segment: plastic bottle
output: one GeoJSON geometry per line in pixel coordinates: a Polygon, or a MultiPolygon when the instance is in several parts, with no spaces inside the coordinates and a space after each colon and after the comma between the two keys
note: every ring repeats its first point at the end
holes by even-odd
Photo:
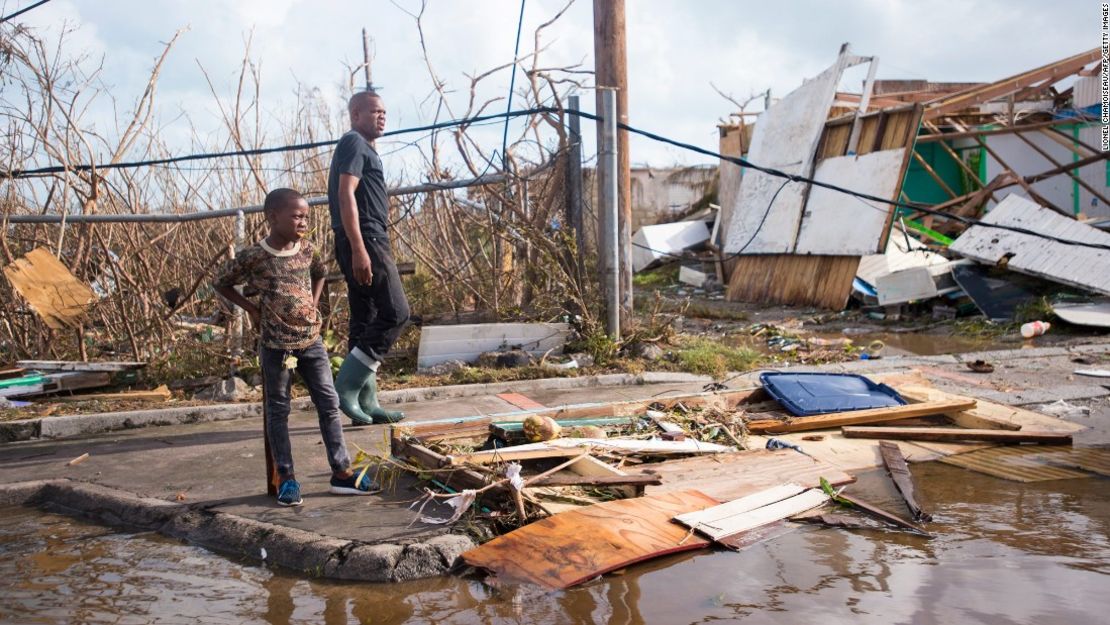
{"type": "Polygon", "coordinates": [[[1039,321],[1034,321],[1023,324],[1020,329],[1021,335],[1027,339],[1042,335],[1050,329],[1051,325],[1049,322],[1039,321]]]}

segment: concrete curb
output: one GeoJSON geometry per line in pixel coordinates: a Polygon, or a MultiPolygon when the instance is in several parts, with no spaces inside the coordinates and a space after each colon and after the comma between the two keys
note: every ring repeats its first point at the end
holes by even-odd
{"type": "Polygon", "coordinates": [[[202,546],[212,551],[276,565],[315,577],[372,582],[398,582],[444,575],[455,564],[460,554],[476,546],[469,537],[452,534],[440,535],[423,542],[407,544],[370,544],[267,523],[199,507],[145,497],[99,485],[63,479],[17,483],[0,486],[0,505],[35,505],[88,518],[109,525],[144,531],[153,531],[202,546]]]}
{"type": "MultiPolygon", "coordinates": [[[[113,431],[153,426],[174,425],[258,417],[262,414],[262,403],[241,403],[63,416],[0,422],[0,443],[44,439],[74,438],[113,431]]],[[[382,392],[380,396],[383,403],[394,404],[485,395],[506,392],[526,393],[530,391],[571,389],[595,387],[629,386],[660,383],[710,383],[712,377],[681,372],[646,372],[641,374],[608,374],[593,376],[554,378],[497,383],[417,388],[382,392]]],[[[306,409],[312,405],[308,397],[293,401],[293,409],[306,409]]]]}

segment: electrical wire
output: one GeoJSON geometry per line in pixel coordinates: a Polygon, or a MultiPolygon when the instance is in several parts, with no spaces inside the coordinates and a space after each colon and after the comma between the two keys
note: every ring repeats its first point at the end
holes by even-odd
{"type": "MultiPolygon", "coordinates": [[[[520,12],[519,14],[513,58],[512,70],[507,100],[506,115],[511,111],[513,94],[515,87],[515,81],[517,66],[519,55],[519,50],[526,0],[521,0],[520,12]]],[[[507,149],[507,142],[509,126],[509,117],[506,117],[504,123],[502,148],[501,152],[503,169],[507,169],[507,162],[508,158],[507,149]]]]}
{"type": "Polygon", "coordinates": [[[0,18],[0,23],[4,23],[21,15],[49,2],[51,0],[40,0],[40,1],[26,7],[6,16],[0,18]]]}
{"type": "MultiPolygon", "coordinates": [[[[712,157],[791,182],[801,182],[824,188],[861,199],[936,216],[970,226],[977,226],[1019,233],[1062,244],[1110,251],[1110,245],[1090,242],[1070,240],[1021,227],[986,223],[980,220],[938,211],[923,205],[884,198],[821,181],[753,163],[741,157],[725,155],[619,122],[618,127],[629,132],[692,152],[712,157]]],[[[336,144],[335,140],[311,143],[215,153],[197,154],[142,161],[96,165],[53,166],[35,169],[0,172],[0,178],[20,178],[33,175],[102,169],[118,169],[233,156],[247,156],[317,148],[336,144]]],[[[601,116],[581,111],[572,111],[549,107],[534,108],[447,121],[429,125],[386,132],[383,137],[455,127],[464,127],[499,118],[509,118],[546,113],[573,114],[595,121],[602,121],[601,116]]],[[[760,223],[766,220],[770,209],[770,204],[760,223]]]]}

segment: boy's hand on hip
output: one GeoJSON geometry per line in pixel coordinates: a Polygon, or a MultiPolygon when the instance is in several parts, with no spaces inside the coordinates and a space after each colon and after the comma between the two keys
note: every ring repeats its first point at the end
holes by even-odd
{"type": "Polygon", "coordinates": [[[352,266],[354,277],[356,282],[363,285],[369,285],[372,281],[373,276],[371,262],[369,255],[363,248],[355,252],[352,261],[352,266]]]}

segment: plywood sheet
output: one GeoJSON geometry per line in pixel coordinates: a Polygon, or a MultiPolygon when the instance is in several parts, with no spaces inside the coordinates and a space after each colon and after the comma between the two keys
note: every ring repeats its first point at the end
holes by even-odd
{"type": "MultiPolygon", "coordinates": [[[[814,185],[807,201],[794,252],[800,254],[852,255],[862,256],[881,252],[883,248],[883,236],[892,209],[891,205],[870,201],[814,185]]],[[[906,155],[904,147],[865,154],[829,158],[818,163],[813,177],[817,180],[883,198],[896,199],[901,187],[902,170],[906,155]]]]}
{"type": "Polygon", "coordinates": [[[807,488],[818,487],[822,476],[834,484],[851,483],[855,478],[835,467],[791,450],[753,450],[736,453],[654,463],[641,471],[646,474],[658,475],[664,479],[662,485],[648,485],[645,490],[648,495],[694,489],[724,501],[731,501],[783,483],[794,483],[807,488]]]}
{"type": "Polygon", "coordinates": [[[800,306],[815,306],[832,310],[842,310],[847,303],[860,259],[856,256],[805,256],[785,254],[745,256],[737,258],[732,270],[726,296],[729,301],[782,304],[800,306]]]}
{"type": "Polygon", "coordinates": [[[564,512],[535,522],[492,540],[461,555],[468,564],[492,571],[501,577],[529,582],[553,588],[567,588],[607,572],[662,555],[706,547],[709,541],[689,535],[685,528],[671,521],[674,516],[718,505],[719,501],[695,490],[689,490],[602,503],[564,512]]]}
{"type": "Polygon", "coordinates": [[[551,350],[555,353],[560,353],[569,333],[569,325],[564,323],[495,323],[442,326],[424,326],[421,331],[418,355],[418,367],[423,368],[452,360],[474,362],[481,353],[512,347],[518,347],[538,358],[551,350]]]}
{"type": "MultiPolygon", "coordinates": [[[[831,67],[788,94],[758,117],[748,156],[749,161],[792,174],[807,176],[812,170],[817,144],[821,137],[844,65],[842,57],[831,67]]],[[[789,183],[774,197],[785,180],[749,168],[744,174],[736,206],[729,207],[730,218],[725,238],[725,253],[737,253],[743,248],[746,253],[771,254],[792,252],[804,201],[805,183],[789,183]]]]}
{"type": "Polygon", "coordinates": [[[91,288],[77,279],[68,268],[44,248],[37,248],[3,268],[4,273],[12,286],[28,303],[50,328],[78,327],[80,318],[97,299],[91,288]]]}
{"type": "MultiPolygon", "coordinates": [[[[993,264],[1008,256],[1006,266],[1010,270],[1105,294],[1110,294],[1110,272],[1092,271],[1091,267],[1106,267],[1110,261],[1110,250],[1072,245],[1053,241],[1034,235],[980,226],[971,226],[949,247],[953,252],[980,262],[993,264]]],[[[1068,240],[1110,246],[1110,234],[1071,219],[1011,193],[984,217],[983,223],[1018,227],[1068,240]]]]}
{"type": "Polygon", "coordinates": [[[631,255],[633,272],[639,272],[662,260],[669,260],[691,247],[708,242],[711,231],[704,221],[685,221],[681,222],[644,226],[633,235],[631,255]]]}

